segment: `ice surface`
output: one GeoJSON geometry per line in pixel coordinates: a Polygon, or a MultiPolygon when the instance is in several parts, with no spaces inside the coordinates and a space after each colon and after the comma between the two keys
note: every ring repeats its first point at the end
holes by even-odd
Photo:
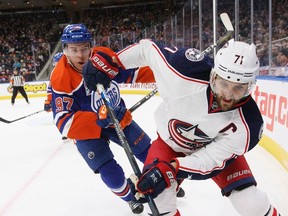
{"type": "MultiPolygon", "coordinates": [[[[7,216],[111,216],[122,216],[133,215],[127,204],[118,198],[106,188],[98,175],[93,174],[77,151],[76,147],[71,140],[62,141],[61,136],[53,124],[51,113],[43,112],[10,124],[0,123],[1,138],[0,149],[0,216],[7,216]]],[[[178,200],[178,206],[183,216],[221,216],[238,216],[228,199],[222,196],[219,189],[212,180],[198,181],[187,181],[182,184],[187,196],[178,200]]],[[[267,192],[272,202],[284,216],[288,216],[287,202],[288,198],[288,174],[274,158],[261,147],[257,147],[251,152],[247,154],[247,158],[258,182],[258,187],[267,192]]],[[[16,99],[15,105],[11,107],[10,100],[0,100],[0,117],[11,120],[43,109],[44,98],[30,98],[31,105],[26,104],[25,99],[16,99]]],[[[161,100],[158,96],[155,96],[133,113],[133,117],[146,131],[152,138],[156,138],[156,130],[153,118],[154,111],[161,100]]],[[[123,149],[115,145],[111,144],[117,160],[124,168],[127,177],[133,172],[123,149]]],[[[123,95],[129,108],[144,96],[142,95],[123,95]]]]}

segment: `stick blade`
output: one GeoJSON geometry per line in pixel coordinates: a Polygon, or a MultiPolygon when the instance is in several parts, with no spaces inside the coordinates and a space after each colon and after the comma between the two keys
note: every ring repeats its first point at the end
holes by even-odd
{"type": "Polygon", "coordinates": [[[220,16],[221,20],[227,31],[234,31],[234,29],[231,21],[227,13],[224,13],[220,14],[220,16]]]}
{"type": "Polygon", "coordinates": [[[9,123],[13,122],[2,118],[1,116],[0,118],[0,122],[9,123]]]}

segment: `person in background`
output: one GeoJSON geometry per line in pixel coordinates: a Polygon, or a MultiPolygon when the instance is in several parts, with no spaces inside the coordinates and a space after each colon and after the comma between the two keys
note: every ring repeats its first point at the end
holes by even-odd
{"type": "Polygon", "coordinates": [[[275,69],[274,74],[276,76],[288,76],[288,48],[281,48],[279,52],[278,53],[277,57],[278,67],[275,69]]]}
{"type": "MultiPolygon", "coordinates": [[[[163,100],[154,114],[159,138],[153,141],[145,162],[143,172],[138,181],[134,182],[139,193],[152,195],[161,215],[170,216],[180,216],[180,211],[177,207],[176,190],[179,180],[201,180],[212,179],[221,190],[223,196],[228,197],[236,211],[242,216],[280,216],[279,212],[270,202],[266,194],[256,187],[257,183],[245,158],[245,154],[256,146],[261,138],[263,130],[263,119],[257,105],[250,94],[255,85],[259,67],[259,60],[256,55],[256,48],[254,44],[249,44],[232,39],[218,51],[214,61],[209,56],[205,56],[199,50],[192,48],[184,48],[168,47],[163,44],[148,39],[144,39],[137,43],[132,45],[120,51],[117,56],[118,64],[126,69],[144,66],[149,66],[153,71],[159,93],[163,100]]],[[[97,77],[104,73],[95,66],[94,76],[97,77]]],[[[145,197],[138,200],[145,202],[145,197]]]]}
{"type": "Polygon", "coordinates": [[[13,74],[10,78],[10,89],[12,89],[12,91],[11,104],[14,105],[16,97],[18,93],[19,92],[25,99],[28,104],[30,104],[28,97],[24,89],[24,85],[25,81],[23,77],[19,72],[20,69],[18,68],[14,68],[13,70],[13,74]]]}
{"type": "Polygon", "coordinates": [[[287,67],[288,65],[288,48],[282,48],[278,53],[277,58],[278,56],[280,66],[283,67],[287,67]]]}
{"type": "Polygon", "coordinates": [[[263,47],[260,47],[256,49],[257,51],[257,56],[259,60],[260,66],[260,67],[264,66],[268,66],[269,64],[269,60],[268,53],[266,48],[262,46],[263,47]]]}
{"type": "MultiPolygon", "coordinates": [[[[91,65],[84,65],[92,55],[96,55],[105,65],[110,72],[114,71],[115,65],[112,60],[117,55],[111,50],[104,47],[92,47],[92,37],[86,26],[82,24],[71,24],[64,28],[61,40],[64,54],[53,70],[50,77],[52,97],[52,106],[53,118],[56,126],[62,135],[75,140],[77,148],[83,158],[95,174],[99,174],[105,185],[118,197],[127,202],[133,213],[140,214],[144,208],[143,204],[133,200],[134,196],[131,190],[123,169],[115,159],[109,144],[111,141],[121,146],[121,144],[116,133],[100,95],[94,91],[90,91],[84,84],[82,73],[83,70],[89,71],[91,65]],[[110,54],[106,55],[101,55],[105,52],[110,54]]],[[[125,106],[125,102],[121,97],[117,83],[113,82],[109,84],[105,81],[106,77],[100,75],[97,79],[101,80],[105,85],[108,94],[113,104],[116,116],[122,127],[133,153],[137,159],[143,163],[145,161],[150,145],[150,138],[132,118],[132,116],[125,106]]]]}
{"type": "Polygon", "coordinates": [[[283,76],[288,76],[288,48],[282,48],[279,53],[280,57],[279,56],[281,66],[283,67],[283,76]]]}
{"type": "MultiPolygon", "coordinates": [[[[44,111],[49,112],[53,111],[52,110],[52,103],[51,105],[52,98],[51,83],[49,82],[47,89],[47,97],[44,102],[44,111]]],[[[55,54],[52,59],[52,64],[53,68],[55,67],[57,63],[61,58],[63,54],[63,52],[59,52],[55,54]]],[[[62,136],[62,140],[67,140],[67,137],[66,136],[62,136]]]]}
{"type": "Polygon", "coordinates": [[[12,67],[17,69],[19,71],[21,67],[21,63],[19,62],[19,58],[17,57],[14,58],[14,62],[12,66],[12,67]]]}

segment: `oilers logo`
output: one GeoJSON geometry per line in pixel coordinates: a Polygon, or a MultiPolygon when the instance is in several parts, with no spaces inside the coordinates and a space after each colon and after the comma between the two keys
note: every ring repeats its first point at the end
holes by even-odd
{"type": "MultiPolygon", "coordinates": [[[[106,93],[110,99],[110,100],[112,107],[118,106],[119,105],[121,100],[119,87],[118,86],[116,82],[112,81],[110,86],[106,91],[106,93]]],[[[93,91],[91,94],[91,106],[94,112],[98,112],[98,110],[104,103],[101,97],[98,93],[93,91]]]]}
{"type": "Polygon", "coordinates": [[[207,136],[203,131],[198,128],[198,125],[192,125],[188,123],[179,120],[173,119],[172,118],[169,122],[168,127],[171,141],[172,140],[178,145],[183,148],[188,149],[192,151],[194,151],[200,148],[204,147],[209,144],[213,141],[213,139],[207,136]]]}

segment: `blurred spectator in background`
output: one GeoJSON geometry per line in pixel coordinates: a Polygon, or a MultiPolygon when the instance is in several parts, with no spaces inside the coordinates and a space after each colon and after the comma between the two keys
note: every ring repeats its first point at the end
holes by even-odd
{"type": "Polygon", "coordinates": [[[277,58],[279,50],[280,52],[281,45],[279,44],[274,44],[276,45],[272,45],[272,57],[271,66],[274,67],[280,66],[278,62],[278,58],[277,58]]]}
{"type": "MultiPolygon", "coordinates": [[[[88,27],[92,34],[94,45],[101,46],[108,46],[116,52],[131,44],[138,41],[142,38],[153,38],[162,41],[166,44],[178,46],[191,46],[200,49],[200,42],[199,37],[203,39],[202,48],[207,47],[213,43],[213,27],[211,21],[213,18],[211,13],[209,13],[212,7],[212,1],[208,0],[203,0],[203,29],[202,35],[198,34],[199,13],[197,4],[192,7],[188,1],[166,1],[175,3],[161,3],[136,5],[107,8],[93,8],[85,9],[79,18],[88,27]],[[182,23],[193,28],[193,33],[188,31],[183,32],[182,27],[182,23]],[[181,6],[181,2],[186,2],[183,8],[185,13],[185,20],[181,19],[183,10],[175,6],[181,6]],[[191,17],[193,17],[193,22],[191,25],[191,17]]],[[[26,74],[32,74],[24,79],[27,81],[35,80],[49,59],[51,53],[53,53],[55,46],[59,40],[64,23],[68,23],[71,17],[64,10],[60,12],[50,11],[39,11],[1,15],[0,48],[0,66],[3,66],[11,72],[14,67],[13,65],[16,58],[21,64],[21,68],[27,68],[26,74]]],[[[267,56],[269,37],[268,31],[269,27],[267,17],[269,7],[266,1],[254,0],[255,7],[254,12],[253,40],[265,49],[259,51],[260,62],[261,66],[268,66],[267,56]]],[[[282,6],[286,4],[286,0],[273,1],[272,11],[273,15],[272,30],[272,58],[277,58],[277,54],[280,49],[288,46],[288,28],[286,28],[288,21],[288,17],[287,8],[282,6]]],[[[251,40],[250,29],[250,10],[245,9],[249,0],[243,0],[240,5],[239,16],[239,35],[243,41],[247,41],[251,40]]],[[[226,1],[219,1],[219,13],[234,10],[234,0],[228,0],[226,1]]],[[[216,31],[219,37],[223,36],[226,31],[222,25],[219,24],[216,31]]],[[[273,65],[278,66],[277,59],[272,59],[273,65]]]]}
{"type": "Polygon", "coordinates": [[[280,65],[282,66],[282,70],[283,76],[288,76],[288,48],[282,48],[279,53],[278,55],[279,57],[280,65]]]}
{"type": "Polygon", "coordinates": [[[13,68],[15,68],[19,70],[21,67],[21,63],[20,63],[18,58],[17,57],[14,59],[13,68]]]}
{"type": "Polygon", "coordinates": [[[9,77],[6,73],[5,70],[1,70],[0,79],[0,83],[5,83],[9,82],[9,77]]]}
{"type": "Polygon", "coordinates": [[[288,48],[283,48],[278,52],[278,56],[277,56],[280,66],[285,67],[287,67],[288,65],[288,48]]]}
{"type": "MultiPolygon", "coordinates": [[[[65,11],[61,12],[55,12],[51,10],[50,12],[46,11],[34,11],[30,12],[1,14],[0,39],[0,66],[11,71],[15,68],[26,69],[25,74],[25,81],[30,81],[35,80],[37,74],[39,74],[49,58],[50,53],[54,48],[58,41],[61,34],[62,27],[58,23],[67,21],[67,14],[65,11]]],[[[9,75],[13,74],[10,71],[9,75]]]]}
{"type": "Polygon", "coordinates": [[[288,48],[283,48],[278,52],[277,57],[272,59],[272,66],[274,66],[274,68],[271,68],[272,74],[270,75],[281,76],[288,76],[288,48]]]}
{"type": "Polygon", "coordinates": [[[269,65],[269,59],[267,49],[263,46],[261,45],[259,48],[257,45],[257,57],[259,58],[260,66],[261,68],[261,66],[265,66],[269,65]]]}

